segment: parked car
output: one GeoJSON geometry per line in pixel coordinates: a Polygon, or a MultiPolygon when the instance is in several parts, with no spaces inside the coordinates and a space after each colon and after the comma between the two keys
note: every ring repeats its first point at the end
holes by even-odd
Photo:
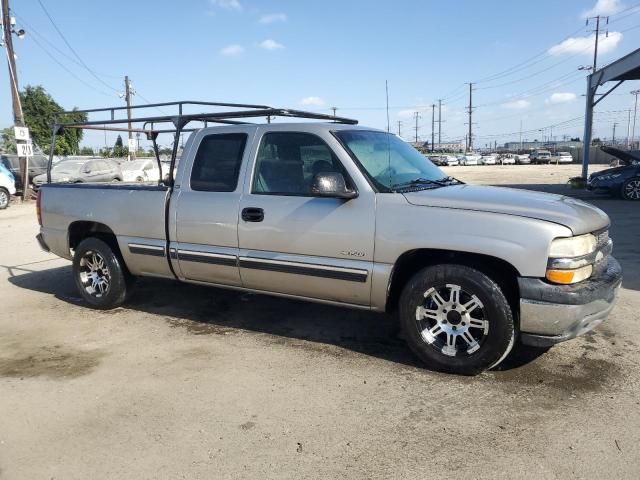
{"type": "MultiPolygon", "coordinates": [[[[89,160],[63,160],[51,168],[51,182],[58,183],[110,182],[123,180],[122,172],[118,163],[111,159],[93,159],[89,160]]],[[[36,191],[42,186],[41,185],[47,182],[47,175],[45,173],[34,178],[33,184],[36,191]]]]}
{"type": "Polygon", "coordinates": [[[495,165],[497,162],[497,156],[494,154],[484,154],[480,157],[479,162],[479,164],[484,165],[495,165]]]}
{"type": "Polygon", "coordinates": [[[587,187],[589,190],[607,193],[613,195],[620,195],[623,199],[636,201],[640,200],[640,155],[634,154],[611,147],[604,146],[600,148],[606,152],[619,158],[623,166],[615,167],[592,173],[589,177],[587,183],[587,187]]]}
{"type": "Polygon", "coordinates": [[[505,154],[507,155],[502,155],[500,158],[500,163],[503,165],[515,165],[516,161],[514,156],[510,154],[505,154]]]}
{"type": "Polygon", "coordinates": [[[432,155],[428,157],[431,162],[435,165],[440,166],[447,166],[446,158],[442,156],[436,155],[432,155]]]}
{"type": "Polygon", "coordinates": [[[532,164],[549,164],[551,161],[551,152],[548,150],[544,150],[538,149],[540,150],[534,150],[530,155],[530,160],[532,164]]]}
{"type": "Polygon", "coordinates": [[[515,156],[515,158],[516,164],[521,165],[526,164],[530,164],[531,162],[530,155],[528,154],[519,154],[515,156]]]}
{"type": "Polygon", "coordinates": [[[459,161],[457,157],[452,155],[448,155],[444,157],[443,156],[445,162],[445,166],[457,166],[459,165],[459,161]]]}
{"type": "Polygon", "coordinates": [[[573,158],[570,152],[557,152],[553,154],[552,159],[552,163],[561,164],[573,163],[573,158]]]}
{"type": "Polygon", "coordinates": [[[467,154],[463,156],[462,155],[460,162],[461,165],[468,166],[474,166],[478,165],[479,157],[478,155],[472,154],[467,154]]]}
{"type": "Polygon", "coordinates": [[[128,182],[156,182],[160,179],[160,174],[156,160],[152,159],[139,159],[141,160],[127,161],[120,164],[120,169],[121,167],[123,181],[128,182]]]}
{"type": "Polygon", "coordinates": [[[448,176],[407,143],[387,132],[345,122],[312,122],[228,125],[199,129],[192,133],[176,171],[175,187],[139,184],[109,185],[44,184],[38,193],[41,247],[73,262],[72,274],[80,295],[89,306],[106,310],[123,304],[131,292],[134,276],[153,276],[382,312],[396,312],[410,350],[434,369],[473,375],[500,363],[518,342],[547,347],[588,332],[608,317],[623,275],[611,252],[608,215],[592,205],[562,196],[495,187],[467,185],[448,176]]]}
{"type": "MultiPolygon", "coordinates": [[[[22,181],[19,158],[17,155],[7,154],[2,154],[0,157],[0,162],[13,174],[15,181],[15,186],[18,191],[22,191],[22,181]]],[[[34,178],[39,175],[46,173],[48,158],[42,155],[33,155],[35,156],[29,157],[28,170],[29,183],[33,183],[34,178]]]]}
{"type": "Polygon", "coordinates": [[[0,164],[0,210],[5,209],[9,206],[10,200],[11,195],[15,195],[16,193],[15,181],[13,175],[7,168],[0,164]]]}

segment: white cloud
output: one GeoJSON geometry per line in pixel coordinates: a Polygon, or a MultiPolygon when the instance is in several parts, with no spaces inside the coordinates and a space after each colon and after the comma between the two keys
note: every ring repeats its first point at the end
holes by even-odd
{"type": "Polygon", "coordinates": [[[209,0],[209,3],[214,7],[225,10],[241,12],[243,9],[243,7],[239,0],[209,0]]]}
{"type": "Polygon", "coordinates": [[[518,100],[515,100],[507,102],[501,104],[501,107],[509,109],[513,109],[517,110],[524,109],[528,108],[531,104],[532,103],[527,100],[522,99],[518,100]]]}
{"type": "Polygon", "coordinates": [[[245,49],[241,45],[237,44],[231,44],[221,49],[220,52],[222,55],[229,56],[237,56],[243,53],[245,49]]]}
{"type": "Polygon", "coordinates": [[[271,39],[267,39],[260,43],[259,46],[264,49],[269,50],[275,50],[284,48],[285,47],[281,44],[271,39]]]}
{"type": "MultiPolygon", "coordinates": [[[[595,34],[585,37],[571,37],[558,44],[551,47],[547,52],[551,55],[557,56],[565,54],[577,54],[592,55],[595,42],[595,34]]],[[[607,35],[601,34],[599,38],[598,50],[599,54],[605,54],[614,50],[618,45],[622,39],[623,35],[619,32],[611,32],[607,35]]]]}
{"type": "Polygon", "coordinates": [[[275,13],[271,14],[264,15],[259,19],[259,23],[262,24],[270,24],[278,22],[286,22],[287,20],[287,15],[283,13],[275,13]]]}
{"type": "Polygon", "coordinates": [[[316,96],[310,96],[303,98],[300,102],[301,105],[308,106],[323,106],[325,105],[325,101],[321,98],[316,96]]]}
{"type": "Polygon", "coordinates": [[[568,92],[555,92],[548,98],[545,101],[546,104],[558,104],[569,103],[575,101],[577,97],[576,93],[568,92]]]}
{"type": "Polygon", "coordinates": [[[585,18],[591,17],[599,15],[604,16],[614,15],[623,9],[623,5],[621,4],[620,0],[597,0],[597,1],[594,7],[587,11],[583,12],[582,17],[585,18]]]}

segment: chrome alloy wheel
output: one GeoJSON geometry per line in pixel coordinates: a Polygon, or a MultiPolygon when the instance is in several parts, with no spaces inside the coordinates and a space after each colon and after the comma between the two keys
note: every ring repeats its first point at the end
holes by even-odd
{"type": "Polygon", "coordinates": [[[477,296],[464,290],[458,285],[450,284],[438,287],[432,287],[424,293],[425,302],[416,308],[416,320],[419,331],[424,341],[444,355],[451,356],[462,354],[470,355],[479,349],[489,330],[489,322],[484,313],[484,306],[477,296]]]}
{"type": "Polygon", "coordinates": [[[109,270],[104,259],[101,254],[95,251],[88,250],[83,256],[80,262],[80,282],[87,293],[97,298],[103,297],[109,291],[111,277],[109,270]]]}
{"type": "Polygon", "coordinates": [[[0,208],[6,208],[6,207],[9,203],[9,196],[5,191],[4,189],[0,189],[0,208]]]}
{"type": "Polygon", "coordinates": [[[624,193],[626,197],[632,200],[640,200],[640,179],[635,179],[626,183],[624,187],[624,193]]]}

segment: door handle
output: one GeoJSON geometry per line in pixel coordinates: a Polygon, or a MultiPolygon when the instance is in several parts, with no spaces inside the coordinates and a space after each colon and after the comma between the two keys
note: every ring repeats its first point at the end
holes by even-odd
{"type": "Polygon", "coordinates": [[[242,210],[241,215],[243,221],[250,222],[262,222],[264,219],[264,212],[262,208],[252,207],[247,207],[242,210]]]}

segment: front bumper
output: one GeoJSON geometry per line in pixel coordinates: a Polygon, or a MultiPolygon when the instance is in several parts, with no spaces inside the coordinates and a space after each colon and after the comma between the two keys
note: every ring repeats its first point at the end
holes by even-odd
{"type": "Polygon", "coordinates": [[[622,270],[615,258],[609,256],[606,267],[599,275],[574,285],[554,285],[537,278],[519,278],[520,298],[520,327],[522,343],[534,346],[545,347],[574,338],[591,330],[604,321],[608,316],[615,303],[622,280],[622,270]]]}

